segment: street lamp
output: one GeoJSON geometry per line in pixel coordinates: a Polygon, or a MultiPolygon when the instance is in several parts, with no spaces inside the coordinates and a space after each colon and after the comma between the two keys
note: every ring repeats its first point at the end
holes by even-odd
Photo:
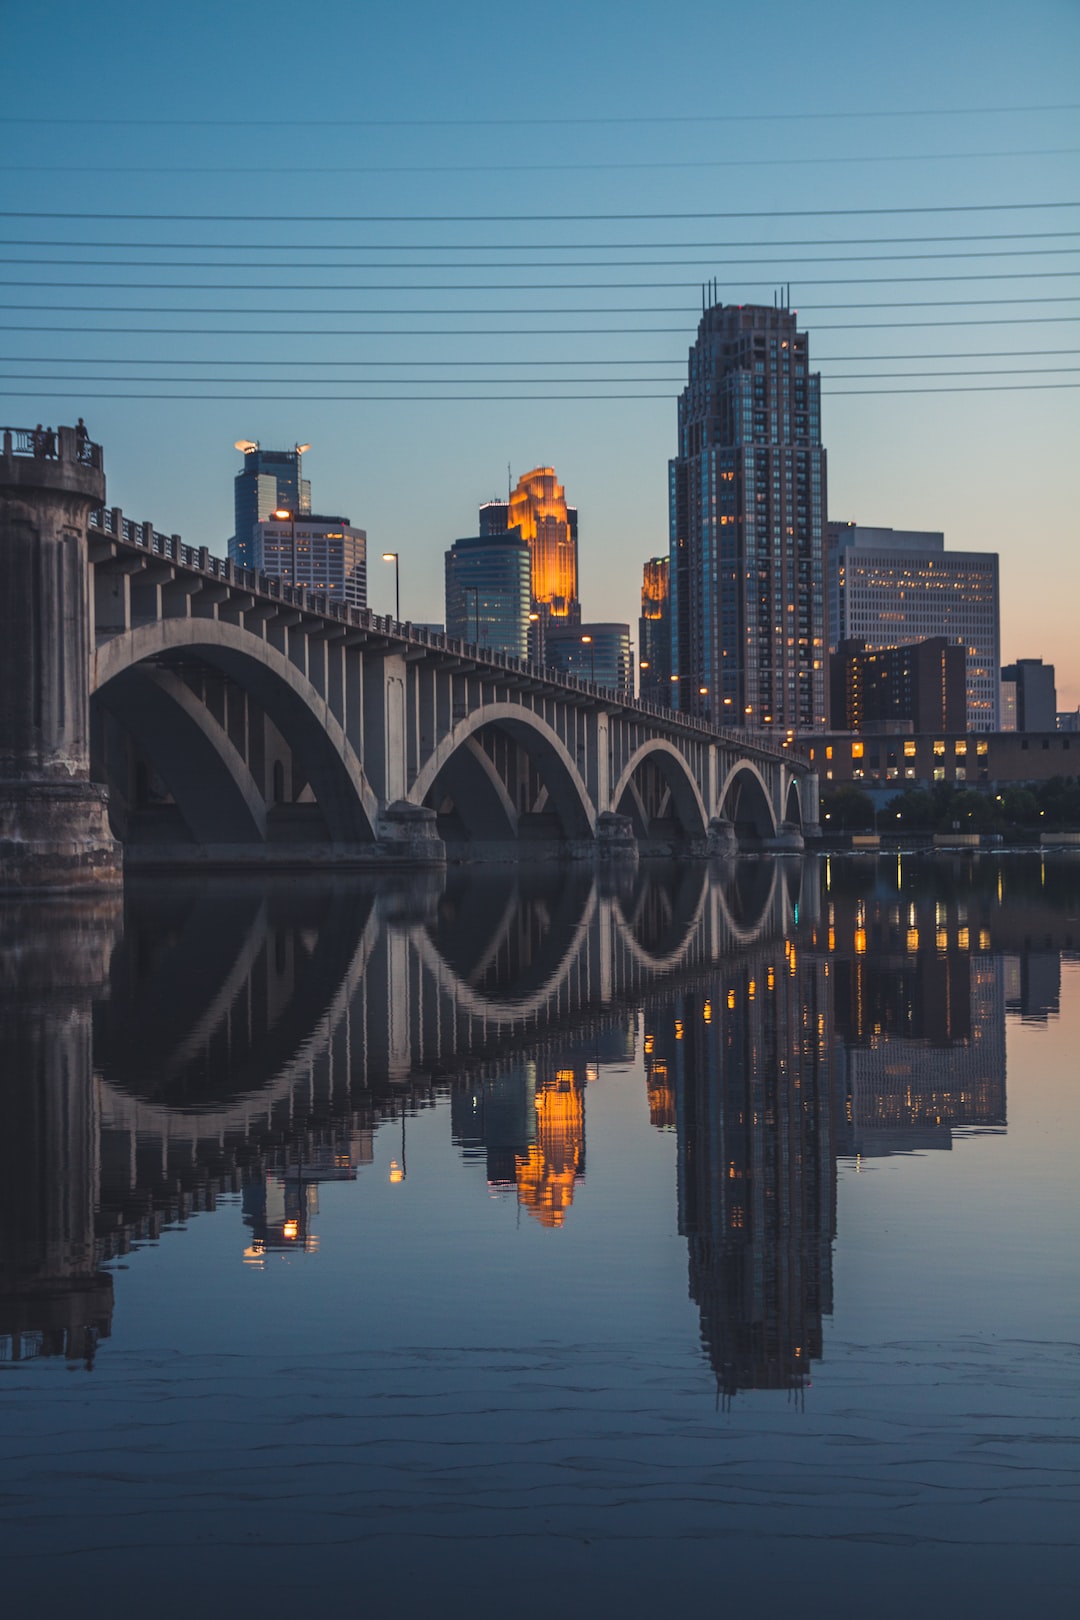
{"type": "Polygon", "coordinates": [[[294,589],[297,583],[296,533],[295,514],[287,509],[277,509],[272,514],[274,519],[280,521],[289,521],[290,525],[291,547],[291,579],[294,589]]]}
{"type": "Polygon", "coordinates": [[[387,551],[382,554],[382,561],[387,562],[393,562],[395,570],[395,622],[400,624],[400,587],[399,554],[395,551],[387,551]]]}

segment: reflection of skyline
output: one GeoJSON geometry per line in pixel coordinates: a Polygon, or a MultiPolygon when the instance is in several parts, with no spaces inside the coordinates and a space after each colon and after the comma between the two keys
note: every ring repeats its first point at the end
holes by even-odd
{"type": "Polygon", "coordinates": [[[963,895],[906,894],[897,887],[868,895],[842,892],[828,899],[825,910],[832,968],[835,1035],[847,1105],[846,1150],[865,1157],[915,1149],[951,1148],[954,1131],[1004,1127],[1006,1116],[1005,998],[1002,958],[989,955],[989,931],[963,895]]]}
{"type": "Polygon", "coordinates": [[[596,881],[588,871],[454,875],[406,889],[378,881],[132,885],[121,917],[72,907],[0,908],[0,992],[4,999],[2,1183],[7,1212],[0,1235],[0,1355],[59,1353],[89,1358],[111,1323],[112,1278],[100,1267],[229,1195],[241,1195],[248,1247],[285,1251],[312,1234],[318,1182],[345,1163],[362,1170],[380,1126],[448,1100],[453,1138],[540,1223],[560,1229],[585,1171],[585,1090],[600,1063],[627,1064],[641,1006],[650,1120],[679,1134],[679,1209],[706,1341],[724,1387],[799,1383],[827,1310],[834,1153],[895,1151],[1005,1122],[1004,1011],[1045,1019],[1056,1010],[1060,949],[1077,949],[1078,882],[1068,864],[936,865],[915,875],[891,863],[786,861],[641,870],[596,881]]]}
{"type": "Polygon", "coordinates": [[[822,1317],[831,1311],[836,1162],[833,1130],[826,964],[803,953],[789,939],[727,968],[712,993],[680,996],[646,1018],[646,1073],[652,1122],[666,1128],[672,1113],[678,1137],[678,1225],[688,1244],[690,1293],[700,1311],[703,1343],[725,1400],[743,1389],[799,1389],[809,1382],[810,1362],[822,1354],[822,1317]]]}

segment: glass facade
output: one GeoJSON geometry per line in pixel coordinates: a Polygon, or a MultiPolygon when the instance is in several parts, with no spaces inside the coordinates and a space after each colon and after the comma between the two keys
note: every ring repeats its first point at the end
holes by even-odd
{"type": "Polygon", "coordinates": [[[249,565],[292,585],[302,585],[358,608],[367,607],[366,532],[350,525],[343,517],[310,516],[264,521],[253,526],[249,565]]]}
{"type": "Polygon", "coordinates": [[[629,625],[616,623],[594,623],[573,625],[550,623],[546,635],[546,663],[551,668],[610,689],[627,697],[633,696],[634,686],[629,625]]]}
{"type": "Polygon", "coordinates": [[[997,730],[1001,695],[998,554],[946,550],[941,534],[901,533],[900,543],[893,543],[890,530],[842,526],[831,557],[830,575],[834,575],[838,640],[862,640],[870,652],[938,637],[966,649],[967,730],[973,731],[997,730]]]}
{"type": "Polygon", "coordinates": [[[456,540],[445,555],[446,634],[486,649],[522,658],[527,656],[530,603],[530,549],[517,528],[456,540]]]}
{"type": "Polygon", "coordinates": [[[678,404],[679,453],[670,464],[672,687],[676,706],[713,722],[773,730],[821,728],[826,717],[823,549],[826,502],[826,460],[820,437],[820,378],[809,370],[808,339],[786,307],[716,305],[704,311],[689,359],[689,380],[678,404]]]}
{"type": "Polygon", "coordinates": [[[227,546],[230,559],[243,566],[262,566],[253,559],[252,542],[254,526],[267,520],[275,510],[283,509],[300,516],[311,514],[311,483],[302,477],[302,452],[296,449],[285,451],[264,450],[256,445],[244,453],[244,469],[234,479],[234,533],[227,546]]]}

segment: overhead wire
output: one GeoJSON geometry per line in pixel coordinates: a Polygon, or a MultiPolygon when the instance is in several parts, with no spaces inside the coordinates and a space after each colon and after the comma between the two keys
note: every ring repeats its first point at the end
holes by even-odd
{"type": "Polygon", "coordinates": [[[51,114],[0,115],[0,124],[159,127],[385,128],[635,126],[734,123],[844,121],[868,119],[1021,115],[1080,110],[1080,103],[1051,103],[1047,104],[1007,104],[989,107],[912,108],[859,110],[850,108],[800,111],[772,111],[756,113],[699,113],[612,115],[528,116],[501,117],[353,118],[313,119],[281,117],[258,119],[171,117],[156,114],[148,118],[97,114],[88,118],[51,114]]]}

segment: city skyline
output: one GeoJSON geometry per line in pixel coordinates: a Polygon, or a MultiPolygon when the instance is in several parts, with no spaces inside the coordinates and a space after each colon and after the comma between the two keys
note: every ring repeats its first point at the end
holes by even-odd
{"type": "MultiPolygon", "coordinates": [[[[198,3],[182,18],[149,17],[108,0],[92,15],[61,5],[56,21],[25,11],[9,18],[9,44],[28,69],[7,94],[11,314],[4,415],[12,423],[85,419],[108,451],[111,495],[129,511],[220,553],[230,532],[229,484],[240,434],[267,445],[311,442],[324,510],[352,512],[377,549],[400,553],[403,608],[419,622],[440,618],[441,554],[511,466],[555,465],[586,523],[578,589],[585,616],[636,622],[641,563],[667,548],[666,463],[675,450],[675,406],[707,279],[725,302],[766,302],[786,287],[822,375],[822,438],[829,450],[829,516],[864,524],[942,530],[949,548],[1001,555],[1003,661],[1037,656],[1056,666],[1061,708],[1080,706],[1080,673],[1069,607],[1079,583],[1069,472],[1075,436],[1076,111],[1071,71],[1080,19],[1062,0],[1021,11],[999,0],[968,20],[917,3],[900,22],[837,3],[811,30],[801,9],[778,2],[745,16],[670,9],[626,36],[610,6],[553,8],[549,26],[566,44],[541,114],[528,115],[506,64],[529,50],[529,23],[479,4],[454,25],[434,8],[370,19],[331,4],[305,29],[284,112],[266,107],[285,8],[267,6],[265,29],[198,3]],[[751,77],[728,84],[723,103],[686,97],[685,50],[757,61],[764,35],[800,54],[802,93],[761,100],[751,77]],[[459,85],[483,79],[484,109],[463,108],[459,85]],[[91,87],[107,76],[124,91],[107,107],[91,87]],[[341,62],[366,63],[359,103],[341,62]],[[346,89],[327,118],[327,86],[346,89]]],[[[372,606],[392,608],[390,571],[374,570],[372,606]]]]}

